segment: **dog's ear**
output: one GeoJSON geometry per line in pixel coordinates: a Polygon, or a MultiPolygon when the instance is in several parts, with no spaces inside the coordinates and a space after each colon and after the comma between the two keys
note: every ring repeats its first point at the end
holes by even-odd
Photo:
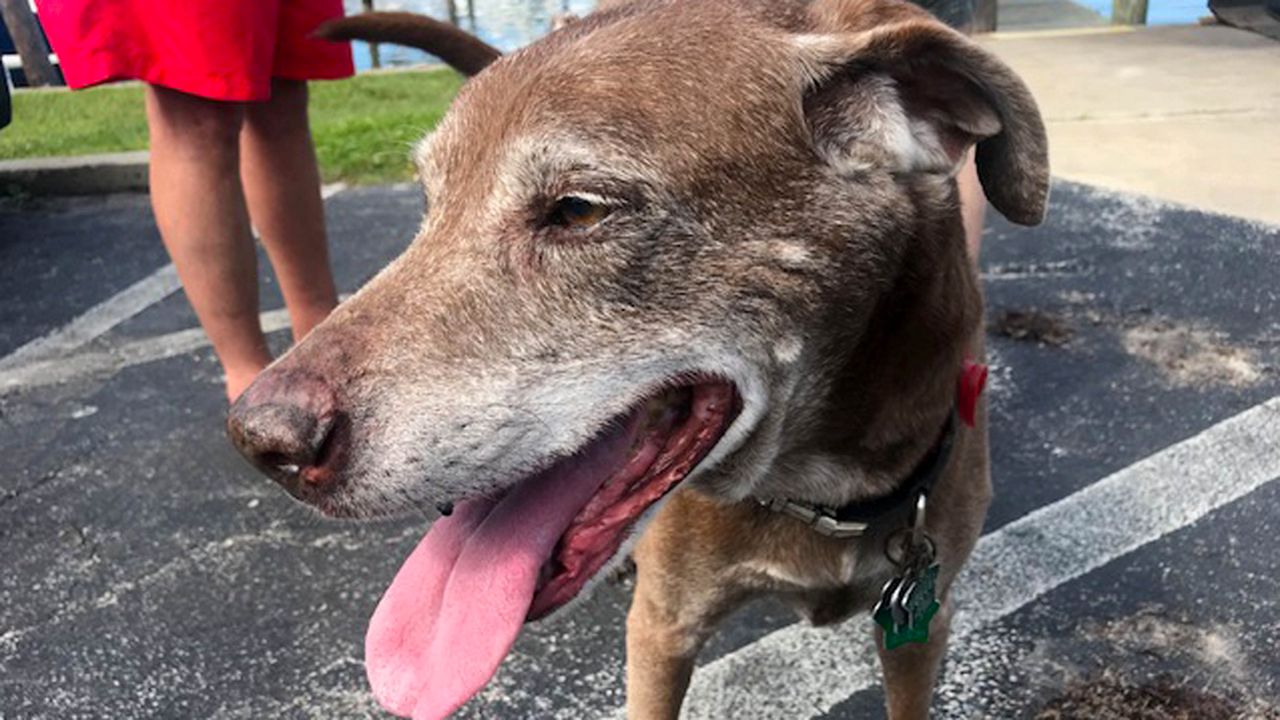
{"type": "Polygon", "coordinates": [[[327,22],[318,27],[313,35],[319,38],[336,41],[357,40],[378,43],[390,43],[416,48],[436,56],[464,75],[473,76],[500,57],[501,52],[478,38],[452,25],[418,14],[403,12],[380,12],[358,14],[327,22]]]}
{"type": "Polygon", "coordinates": [[[807,53],[807,70],[816,80],[805,100],[805,112],[818,152],[839,169],[855,170],[868,164],[888,162],[898,173],[955,173],[975,143],[978,172],[987,197],[1008,220],[1029,226],[1043,220],[1049,185],[1046,133],[1036,104],[1023,82],[1001,61],[960,34],[931,19],[909,16],[857,32],[801,36],[799,43],[807,53]]]}

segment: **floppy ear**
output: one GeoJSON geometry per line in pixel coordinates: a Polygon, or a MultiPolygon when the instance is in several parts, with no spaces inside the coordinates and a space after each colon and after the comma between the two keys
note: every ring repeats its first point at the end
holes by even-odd
{"type": "Polygon", "coordinates": [[[501,56],[501,52],[474,36],[452,25],[418,14],[403,12],[368,12],[323,23],[313,34],[317,37],[333,41],[360,40],[368,42],[397,44],[416,48],[436,56],[464,75],[474,76],[501,56]]]}
{"type": "Polygon", "coordinates": [[[818,151],[838,168],[854,170],[867,164],[888,162],[896,173],[953,173],[959,170],[975,143],[979,176],[988,199],[1008,220],[1029,226],[1043,220],[1049,185],[1046,135],[1039,111],[1025,84],[1002,62],[960,34],[929,18],[908,16],[886,25],[874,26],[861,32],[806,36],[802,41],[818,64],[809,70],[819,78],[805,102],[805,111],[818,151]]]}

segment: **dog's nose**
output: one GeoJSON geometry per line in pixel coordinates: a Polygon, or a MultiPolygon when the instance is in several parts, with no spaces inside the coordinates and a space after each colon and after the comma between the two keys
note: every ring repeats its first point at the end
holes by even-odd
{"type": "Polygon", "coordinates": [[[228,417],[228,431],[234,445],[242,455],[258,468],[296,495],[301,491],[327,491],[335,476],[333,468],[325,467],[333,454],[332,442],[338,418],[334,393],[324,381],[309,375],[268,370],[233,404],[228,417]]]}

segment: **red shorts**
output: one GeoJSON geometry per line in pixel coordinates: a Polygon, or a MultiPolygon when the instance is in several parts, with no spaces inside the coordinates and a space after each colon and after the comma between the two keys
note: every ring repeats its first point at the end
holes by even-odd
{"type": "Polygon", "coordinates": [[[302,80],[346,78],[354,73],[350,45],[309,38],[309,34],[322,22],[343,15],[342,0],[38,0],[39,17],[53,45],[69,87],[79,88],[115,80],[136,79],[214,100],[233,101],[259,101],[269,99],[271,77],[302,80]]]}

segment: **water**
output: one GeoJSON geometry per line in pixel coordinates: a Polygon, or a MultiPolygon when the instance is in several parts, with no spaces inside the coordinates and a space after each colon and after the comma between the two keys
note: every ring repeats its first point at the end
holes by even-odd
{"type": "MultiPolygon", "coordinates": [[[[595,6],[597,0],[456,0],[460,25],[501,50],[510,51],[531,42],[549,31],[552,16],[562,12],[587,13],[595,6]],[[468,1],[473,7],[474,25],[468,13],[468,1]]],[[[1180,24],[1193,23],[1200,17],[1208,14],[1207,0],[1150,0],[1149,24],[1180,24]]],[[[375,0],[376,10],[403,10],[421,13],[443,20],[449,20],[446,0],[375,0]]],[[[383,66],[402,66],[430,62],[434,59],[421,51],[395,46],[381,46],[383,66]]],[[[1110,14],[1112,0],[1074,0],[1107,18],[1110,14]]],[[[368,47],[362,43],[354,43],[357,69],[369,69],[371,62],[368,47]]],[[[343,0],[348,14],[358,13],[363,9],[360,0],[343,0]]]]}
{"type": "MultiPolygon", "coordinates": [[[[1148,25],[1193,24],[1201,17],[1210,15],[1207,0],[1149,0],[1148,13],[1148,25]]],[[[1110,18],[1112,4],[1111,0],[1073,0],[1078,4],[1085,6],[1106,18],[1110,18]]]]}
{"type": "MultiPolygon", "coordinates": [[[[504,51],[516,49],[540,37],[549,31],[552,17],[563,12],[586,14],[595,6],[597,0],[469,0],[473,7],[474,26],[468,13],[468,0],[455,0],[461,28],[476,34],[487,42],[504,51]]],[[[445,0],[404,0],[394,2],[375,0],[375,9],[412,11],[447,21],[449,17],[445,0]]],[[[434,61],[432,57],[418,50],[394,46],[382,45],[379,49],[383,66],[402,66],[434,61]]],[[[371,62],[368,47],[363,43],[353,43],[357,70],[369,69],[371,62]]],[[[343,0],[347,14],[361,13],[362,7],[360,0],[343,0]]]]}

